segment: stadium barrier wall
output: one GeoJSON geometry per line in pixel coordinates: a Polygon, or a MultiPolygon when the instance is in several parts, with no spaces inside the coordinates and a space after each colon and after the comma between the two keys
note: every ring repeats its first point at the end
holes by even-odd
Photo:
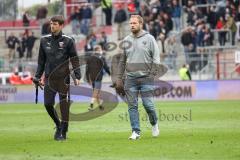
{"type": "MultiPolygon", "coordinates": [[[[212,80],[210,81],[168,81],[173,87],[172,91],[171,91],[166,94],[162,95],[162,88],[157,86],[155,91],[155,101],[188,101],[211,100],[240,100],[240,80],[212,80]]],[[[0,85],[0,102],[3,106],[4,103],[35,103],[35,89],[33,85],[0,85]]],[[[71,99],[75,102],[90,102],[90,98],[85,96],[79,95],[71,95],[71,99]]],[[[115,95],[116,94],[113,88],[110,88],[110,83],[103,83],[102,90],[109,92],[115,95]]],[[[43,103],[43,91],[39,89],[39,93],[38,98],[39,103],[43,103]]],[[[84,87],[88,87],[90,91],[91,90],[90,86],[86,84],[80,84],[84,87]]],[[[56,96],[56,102],[58,102],[58,96],[56,96]]],[[[121,101],[120,97],[118,101],[121,101]]]]}

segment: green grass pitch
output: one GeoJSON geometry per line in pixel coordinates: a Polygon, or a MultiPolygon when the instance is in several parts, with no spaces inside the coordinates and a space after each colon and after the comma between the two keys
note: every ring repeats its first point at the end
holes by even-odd
{"type": "MultiPolygon", "coordinates": [[[[70,124],[68,135],[68,140],[64,142],[57,142],[53,140],[54,126],[47,114],[42,104],[1,104],[0,109],[0,160],[70,160],[74,159],[93,160],[128,160],[132,159],[141,160],[212,160],[216,159],[221,160],[240,160],[240,101],[199,101],[197,102],[160,102],[156,103],[157,109],[161,119],[159,123],[161,132],[159,138],[152,138],[151,133],[151,127],[146,120],[143,107],[139,107],[140,111],[141,127],[142,131],[140,140],[134,141],[127,140],[130,134],[130,126],[127,114],[127,107],[124,103],[120,103],[116,109],[109,113],[103,116],[90,121],[72,122],[70,124]]],[[[71,111],[74,113],[87,110],[87,103],[81,104],[79,103],[72,106],[71,111]]]]}

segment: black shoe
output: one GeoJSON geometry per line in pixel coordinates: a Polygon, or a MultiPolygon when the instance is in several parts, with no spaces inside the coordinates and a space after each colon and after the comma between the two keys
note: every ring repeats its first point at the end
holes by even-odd
{"type": "Polygon", "coordinates": [[[69,122],[61,122],[61,140],[63,140],[63,141],[67,139],[68,123],[69,122]]]}
{"type": "Polygon", "coordinates": [[[62,140],[66,140],[67,139],[67,135],[66,132],[63,132],[62,135],[62,140]]]}
{"type": "Polygon", "coordinates": [[[60,126],[57,126],[56,129],[54,136],[54,140],[58,141],[62,140],[62,130],[60,126]]]}
{"type": "Polygon", "coordinates": [[[99,108],[102,112],[104,109],[105,108],[101,105],[100,104],[99,108]]]}

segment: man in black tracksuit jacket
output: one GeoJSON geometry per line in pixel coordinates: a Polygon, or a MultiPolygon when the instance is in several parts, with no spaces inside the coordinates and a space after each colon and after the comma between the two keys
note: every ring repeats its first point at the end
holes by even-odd
{"type": "Polygon", "coordinates": [[[54,139],[58,141],[59,140],[66,140],[66,133],[68,129],[69,113],[69,106],[67,98],[67,94],[69,89],[69,85],[65,85],[70,81],[69,59],[73,67],[76,79],[74,81],[75,85],[79,85],[79,83],[81,76],[79,65],[79,59],[75,56],[77,56],[74,40],[70,37],[67,36],[62,33],[63,23],[64,25],[64,20],[62,16],[55,16],[51,18],[51,34],[42,37],[40,41],[39,55],[38,60],[38,65],[34,80],[32,81],[36,84],[39,84],[42,75],[45,71],[45,77],[44,84],[45,82],[44,93],[44,104],[47,111],[50,116],[53,120],[56,125],[56,131],[54,135],[54,139]],[[59,119],[55,109],[54,110],[55,99],[56,93],[59,93],[60,104],[61,116],[61,122],[59,119]]]}

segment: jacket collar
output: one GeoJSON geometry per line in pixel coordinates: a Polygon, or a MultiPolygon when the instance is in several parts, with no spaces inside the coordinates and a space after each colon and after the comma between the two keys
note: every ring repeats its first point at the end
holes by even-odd
{"type": "Polygon", "coordinates": [[[57,39],[63,36],[61,35],[63,34],[61,30],[58,35],[54,35],[52,32],[52,37],[55,39],[57,39]]]}

